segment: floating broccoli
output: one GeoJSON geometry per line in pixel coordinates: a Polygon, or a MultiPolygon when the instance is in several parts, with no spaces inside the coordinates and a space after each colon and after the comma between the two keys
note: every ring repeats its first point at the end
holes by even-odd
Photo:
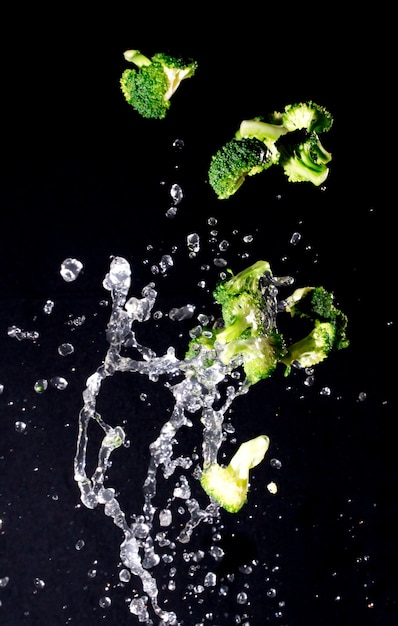
{"type": "Polygon", "coordinates": [[[286,374],[289,374],[292,365],[305,368],[318,364],[327,358],[332,351],[338,350],[348,347],[347,328],[348,320],[346,315],[334,305],[334,296],[322,287],[306,287],[295,290],[291,296],[286,299],[286,310],[292,317],[296,316],[306,320],[314,326],[307,336],[290,345],[281,361],[286,367],[286,374]]]}
{"type": "Polygon", "coordinates": [[[277,295],[279,286],[292,283],[288,280],[275,278],[267,261],[258,261],[245,269],[219,282],[213,293],[215,301],[221,308],[221,321],[212,328],[205,328],[201,335],[194,337],[190,342],[185,356],[187,360],[194,358],[201,350],[206,352],[206,361],[209,365],[218,360],[221,364],[242,367],[245,375],[247,385],[252,385],[270,376],[280,363],[285,366],[285,375],[289,374],[292,366],[307,367],[321,362],[333,351],[347,347],[349,343],[346,333],[347,327],[347,316],[334,305],[334,295],[322,287],[310,287],[298,288],[287,298],[278,302],[277,295]],[[278,316],[283,312],[304,320],[308,329],[308,334],[293,343],[289,344],[278,328],[278,316]]]}
{"type": "Polygon", "coordinates": [[[243,138],[240,140],[233,138],[222,147],[212,158],[208,175],[210,185],[216,193],[219,199],[226,199],[237,191],[244,182],[247,176],[252,176],[266,169],[272,164],[270,151],[264,143],[255,138],[243,138]]]}
{"type": "MultiPolygon", "coordinates": [[[[313,366],[323,362],[333,351],[348,347],[349,343],[346,333],[348,317],[334,305],[334,295],[321,286],[297,288],[286,299],[278,300],[279,289],[293,284],[290,277],[274,277],[269,262],[260,260],[235,275],[231,274],[219,282],[213,292],[215,302],[221,306],[221,317],[212,328],[204,328],[202,333],[191,339],[184,360],[193,367],[205,368],[219,365],[224,366],[226,375],[242,368],[245,377],[243,383],[245,389],[271,376],[279,365],[285,366],[284,375],[289,375],[294,367],[299,369],[313,366]],[[280,315],[286,315],[299,320],[300,334],[306,327],[307,334],[296,342],[288,343],[276,324],[280,315]],[[195,360],[199,354],[201,359],[195,360]]],[[[228,511],[237,512],[246,502],[248,487],[249,469],[258,464],[264,456],[269,444],[268,436],[263,435],[242,445],[226,468],[215,462],[204,468],[201,477],[201,484],[206,493],[228,511]]]]}
{"type": "Polygon", "coordinates": [[[268,169],[273,165],[280,165],[290,182],[309,182],[318,186],[325,182],[329,172],[329,163],[332,158],[331,153],[325,149],[320,140],[320,134],[329,130],[333,122],[332,115],[323,107],[311,101],[287,105],[283,112],[273,112],[267,119],[261,116],[243,120],[233,138],[212,155],[208,172],[208,181],[219,199],[225,199],[235,194],[248,176],[252,176],[268,169]]]}
{"type": "Polygon", "coordinates": [[[302,131],[295,131],[277,141],[276,145],[280,155],[279,162],[289,182],[310,182],[316,186],[323,184],[328,176],[329,172],[328,164],[331,160],[332,156],[322,145],[319,137],[315,132],[309,133],[302,131]]]}
{"type": "Polygon", "coordinates": [[[247,501],[247,495],[249,487],[249,471],[260,463],[263,459],[269,447],[269,438],[265,435],[261,435],[251,440],[242,443],[232,458],[229,465],[225,467],[215,463],[206,468],[202,472],[200,482],[206,493],[226,510],[232,513],[238,512],[247,501]]]}
{"type": "Polygon", "coordinates": [[[150,59],[137,50],[128,50],[123,54],[126,60],[134,64],[137,68],[126,69],[120,79],[121,89],[126,100],[143,118],[163,119],[169,110],[171,98],[183,80],[191,77],[196,73],[197,63],[193,59],[186,60],[163,53],[156,53],[150,59]]]}

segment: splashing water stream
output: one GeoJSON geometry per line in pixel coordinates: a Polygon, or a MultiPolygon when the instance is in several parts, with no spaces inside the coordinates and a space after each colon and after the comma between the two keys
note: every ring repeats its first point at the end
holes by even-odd
{"type": "MultiPolygon", "coordinates": [[[[244,382],[229,386],[220,407],[215,408],[215,403],[220,404],[219,383],[232,373],[234,365],[225,365],[217,361],[208,368],[201,362],[204,358],[200,353],[190,361],[179,360],[170,346],[163,356],[157,356],[155,352],[137,341],[132,324],[149,320],[157,295],[152,283],[142,290],[142,298],[128,297],[131,280],[131,267],[124,258],[114,257],[103,283],[104,288],[111,292],[112,307],[106,333],[109,346],[103,363],[87,380],[83,396],[83,406],[80,412],[76,453],[74,463],[74,477],[80,489],[82,503],[90,509],[103,504],[104,511],[123,532],[123,540],[120,546],[120,557],[124,567],[141,580],[144,595],[131,601],[129,606],[131,613],[137,615],[139,621],[152,624],[149,609],[159,618],[160,626],[177,624],[177,615],[172,611],[166,611],[159,606],[157,581],[151,571],[161,560],[154,547],[153,528],[156,509],[152,504],[156,494],[159,468],[167,480],[178,467],[188,469],[192,464],[192,459],[184,456],[173,457],[173,449],[178,431],[185,426],[193,426],[188,415],[200,411],[203,428],[202,454],[204,468],[217,462],[217,455],[223,439],[222,431],[224,416],[237,396],[246,393],[248,389],[244,382]],[[143,510],[134,517],[134,522],[129,524],[116,496],[116,489],[104,486],[112,452],[125,443],[125,432],[121,426],[112,427],[103,420],[96,407],[103,381],[117,372],[138,372],[157,382],[161,376],[166,378],[165,386],[173,394],[174,406],[170,417],[161,428],[159,434],[150,446],[150,459],[143,487],[143,510]],[[86,473],[86,460],[90,422],[97,423],[104,433],[98,454],[97,466],[91,478],[86,473]],[[138,358],[123,356],[125,349],[138,351],[138,358]],[[178,376],[180,381],[172,383],[178,376]]],[[[193,530],[203,521],[211,522],[218,515],[219,505],[213,500],[203,509],[187,488],[186,502],[189,518],[176,540],[185,545],[190,541],[193,530]]]]}

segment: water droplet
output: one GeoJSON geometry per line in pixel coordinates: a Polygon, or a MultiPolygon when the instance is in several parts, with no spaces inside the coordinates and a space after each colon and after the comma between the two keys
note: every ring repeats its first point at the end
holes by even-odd
{"type": "Polygon", "coordinates": [[[198,234],[196,233],[192,233],[188,235],[186,240],[188,249],[190,252],[196,254],[200,249],[200,238],[198,234]]]}
{"type": "Polygon", "coordinates": [[[131,573],[125,568],[123,568],[119,573],[119,580],[122,582],[129,582],[131,578],[131,573]]]}
{"type": "Polygon", "coordinates": [[[104,596],[100,598],[98,603],[101,608],[108,608],[110,607],[112,602],[110,597],[108,596],[104,596]]]}
{"type": "Polygon", "coordinates": [[[36,381],[34,385],[34,391],[39,394],[45,392],[48,387],[48,381],[45,379],[40,379],[36,381]]]}
{"type": "Polygon", "coordinates": [[[165,527],[169,526],[171,524],[172,520],[172,514],[170,510],[168,509],[164,509],[159,512],[159,520],[160,526],[165,527]]]}
{"type": "Polygon", "coordinates": [[[329,387],[325,386],[320,391],[320,395],[325,396],[330,396],[331,394],[331,389],[329,387]]]}
{"type": "Polygon", "coordinates": [[[74,258],[66,258],[62,263],[60,269],[60,273],[63,279],[67,282],[71,282],[77,279],[80,273],[83,268],[83,264],[78,260],[74,258]]]}
{"type": "Polygon", "coordinates": [[[74,351],[74,346],[70,343],[63,343],[59,345],[58,349],[58,353],[62,356],[66,356],[72,354],[74,351]]]}
{"type": "Polygon", "coordinates": [[[183,192],[181,187],[177,184],[173,184],[170,189],[170,195],[173,200],[175,204],[179,204],[183,198],[183,192]]]}
{"type": "Polygon", "coordinates": [[[8,576],[6,576],[1,578],[0,579],[0,588],[2,588],[6,587],[10,580],[8,576]]]}
{"type": "Polygon", "coordinates": [[[34,586],[38,589],[44,589],[45,585],[45,581],[39,578],[35,578],[34,581],[34,586]]]}
{"type": "Polygon", "coordinates": [[[23,433],[26,431],[27,425],[25,422],[21,421],[16,421],[15,424],[15,431],[19,433],[23,433]]]}
{"type": "Polygon", "coordinates": [[[55,303],[51,300],[47,300],[44,305],[43,307],[43,311],[46,315],[50,315],[52,313],[55,303]]]}
{"type": "Polygon", "coordinates": [[[59,376],[55,376],[50,379],[50,384],[55,388],[59,390],[65,390],[68,385],[68,381],[63,377],[59,376]]]}
{"type": "Polygon", "coordinates": [[[75,544],[75,549],[78,551],[82,550],[82,549],[85,545],[85,541],[81,539],[79,539],[75,544]]]}
{"type": "Polygon", "coordinates": [[[4,391],[4,384],[0,383],[0,396],[4,391]]]}
{"type": "Polygon", "coordinates": [[[295,245],[301,240],[301,234],[298,232],[294,232],[291,236],[290,240],[290,244],[295,245]]]}
{"type": "Polygon", "coordinates": [[[246,592],[240,592],[239,594],[238,592],[236,599],[238,604],[246,604],[248,600],[248,596],[246,592]]]}
{"type": "Polygon", "coordinates": [[[282,463],[279,459],[275,458],[272,458],[270,461],[271,468],[272,467],[276,469],[281,469],[282,465],[282,463]]]}

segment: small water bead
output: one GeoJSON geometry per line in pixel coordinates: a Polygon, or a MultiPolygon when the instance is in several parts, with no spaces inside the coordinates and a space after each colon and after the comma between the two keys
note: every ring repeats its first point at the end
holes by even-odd
{"type": "Polygon", "coordinates": [[[44,580],[39,578],[35,578],[34,581],[34,585],[36,589],[40,589],[40,590],[44,589],[44,588],[46,584],[44,580]]]}
{"type": "Polygon", "coordinates": [[[159,265],[160,270],[163,274],[167,272],[167,270],[174,266],[174,262],[172,256],[168,254],[164,254],[166,255],[162,255],[159,265]]]}
{"type": "Polygon", "coordinates": [[[18,420],[18,421],[15,422],[15,430],[17,433],[21,433],[21,434],[25,432],[27,427],[27,424],[23,421],[18,420]]]}
{"type": "Polygon", "coordinates": [[[0,396],[4,391],[4,384],[0,383],[0,396]]]}
{"type": "Polygon", "coordinates": [[[320,391],[320,395],[325,396],[330,396],[331,394],[331,389],[329,387],[325,386],[320,391]]]}
{"type": "Polygon", "coordinates": [[[51,386],[52,386],[58,390],[65,390],[68,385],[68,381],[63,377],[59,376],[55,376],[50,379],[50,382],[51,386]]]}
{"type": "Polygon", "coordinates": [[[97,573],[97,570],[94,568],[90,568],[87,573],[87,576],[92,579],[96,577],[97,573]]]}
{"type": "Polygon", "coordinates": [[[227,261],[223,258],[219,257],[217,257],[213,259],[213,264],[217,267],[224,267],[227,265],[227,261]]]}
{"type": "Polygon", "coordinates": [[[44,305],[43,307],[43,311],[46,315],[50,315],[52,312],[55,305],[54,301],[50,300],[47,300],[44,305]]]}
{"type": "Polygon", "coordinates": [[[58,346],[58,353],[62,356],[66,356],[72,354],[74,351],[74,346],[70,343],[66,342],[68,343],[63,343],[58,346]]]}
{"type": "Polygon", "coordinates": [[[171,219],[175,217],[177,213],[177,208],[176,206],[172,206],[165,212],[166,217],[171,219]]]}
{"type": "Polygon", "coordinates": [[[179,204],[183,198],[183,192],[181,187],[177,184],[173,184],[170,188],[169,192],[172,199],[175,204],[179,204]]]}
{"type": "Polygon", "coordinates": [[[83,268],[83,264],[78,259],[72,258],[66,258],[62,263],[60,269],[60,273],[63,279],[67,282],[71,282],[77,279],[80,273],[83,268]]]}
{"type": "Polygon", "coordinates": [[[367,395],[366,392],[360,392],[358,395],[358,400],[361,402],[365,401],[367,399],[367,395]]]}
{"type": "Polygon", "coordinates": [[[210,571],[206,573],[204,580],[204,586],[207,587],[212,587],[216,586],[217,582],[217,576],[214,572],[210,571]]]}
{"type": "Polygon", "coordinates": [[[227,250],[228,249],[230,245],[228,241],[226,240],[222,240],[219,244],[219,248],[222,252],[227,250]]]}
{"type": "Polygon", "coordinates": [[[85,541],[81,539],[75,543],[75,549],[78,551],[82,550],[82,549],[85,545],[85,541]]]}
{"type": "Polygon", "coordinates": [[[108,608],[110,607],[112,602],[110,597],[108,596],[102,596],[99,600],[99,602],[98,603],[101,608],[108,608]]]}
{"type": "Polygon", "coordinates": [[[169,526],[172,522],[172,514],[170,510],[168,509],[164,509],[159,512],[159,520],[160,526],[165,527],[169,526]]]}
{"type": "Polygon", "coordinates": [[[270,598],[275,598],[277,594],[277,592],[275,588],[269,588],[267,592],[267,596],[270,598]]]}
{"type": "Polygon", "coordinates": [[[123,568],[119,573],[119,580],[126,583],[130,581],[131,577],[131,574],[129,570],[125,568],[123,568]]]}
{"type": "Polygon", "coordinates": [[[290,244],[295,245],[301,240],[301,234],[298,232],[293,232],[290,239],[290,244]]]}
{"type": "Polygon", "coordinates": [[[0,588],[4,588],[8,585],[10,578],[7,576],[0,578],[0,588]]]}
{"type": "Polygon", "coordinates": [[[238,604],[246,604],[248,601],[248,596],[246,592],[239,592],[237,595],[236,599],[238,604]]]}
{"type": "Polygon", "coordinates": [[[34,391],[39,394],[44,393],[48,387],[48,383],[47,379],[40,379],[36,381],[34,385],[34,391]]]}
{"type": "Polygon", "coordinates": [[[199,252],[200,248],[200,238],[198,234],[196,233],[192,233],[187,236],[186,240],[188,249],[191,253],[195,254],[199,252]]]}
{"type": "Polygon", "coordinates": [[[175,139],[172,144],[173,147],[177,149],[181,149],[185,147],[185,144],[183,139],[175,139]]]}
{"type": "Polygon", "coordinates": [[[196,306],[189,304],[183,306],[178,308],[174,306],[169,312],[169,318],[173,321],[180,321],[192,318],[195,312],[196,306]]]}

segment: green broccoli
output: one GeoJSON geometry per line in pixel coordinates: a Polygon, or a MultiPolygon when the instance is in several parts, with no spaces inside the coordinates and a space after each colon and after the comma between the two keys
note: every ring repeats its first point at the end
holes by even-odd
{"type": "Polygon", "coordinates": [[[323,287],[306,287],[297,289],[284,301],[284,311],[294,317],[301,318],[310,328],[310,333],[295,343],[287,344],[284,336],[277,328],[277,316],[282,312],[275,295],[275,283],[269,263],[265,261],[258,261],[240,272],[218,283],[213,293],[214,299],[221,307],[221,324],[216,325],[211,329],[204,329],[203,333],[190,341],[185,357],[187,361],[198,355],[200,350],[205,351],[205,363],[212,364],[217,360],[225,365],[242,366],[247,384],[252,385],[270,376],[275,370],[279,362],[285,366],[285,375],[290,373],[292,365],[307,367],[320,363],[333,351],[347,347],[349,343],[346,335],[347,323],[347,316],[334,305],[334,296],[323,287]]]}
{"type": "Polygon", "coordinates": [[[217,195],[218,199],[226,199],[235,193],[243,184],[247,176],[252,176],[266,169],[272,164],[271,159],[271,154],[265,144],[254,138],[244,138],[240,140],[233,138],[212,156],[208,174],[209,183],[217,195]]]}
{"type": "Polygon", "coordinates": [[[279,163],[283,169],[285,174],[290,182],[310,182],[316,186],[323,184],[328,176],[329,172],[328,164],[331,160],[332,156],[323,146],[318,135],[314,132],[308,134],[306,131],[294,131],[276,141],[276,146],[280,154],[279,163]]]}
{"type": "Polygon", "coordinates": [[[295,290],[291,296],[286,299],[286,310],[292,317],[296,316],[307,320],[315,325],[306,337],[287,347],[287,352],[280,361],[286,366],[286,376],[289,372],[293,364],[303,367],[309,367],[321,362],[333,351],[348,347],[347,328],[348,320],[346,315],[334,305],[334,296],[323,287],[306,287],[295,290]]]}
{"type": "Polygon", "coordinates": [[[126,100],[142,117],[147,118],[164,119],[170,107],[170,100],[182,81],[194,75],[197,68],[197,63],[191,59],[187,60],[161,53],[156,53],[150,59],[137,50],[129,50],[124,53],[124,58],[134,64],[136,68],[124,70],[120,80],[121,90],[126,100]]]}
{"type": "Polygon", "coordinates": [[[286,106],[282,114],[282,124],[289,132],[303,129],[310,133],[314,132],[317,133],[326,132],[331,128],[333,121],[332,114],[324,107],[319,105],[312,101],[302,102],[303,103],[290,104],[286,106]]]}
{"type": "Polygon", "coordinates": [[[203,469],[200,480],[201,485],[206,493],[226,510],[231,513],[235,513],[239,511],[247,501],[247,495],[249,487],[249,473],[251,469],[259,464],[263,459],[269,447],[269,438],[265,435],[261,435],[253,439],[245,442],[240,446],[227,467],[215,463],[203,469]]]}
{"type": "Polygon", "coordinates": [[[287,105],[283,112],[273,112],[267,119],[261,116],[243,120],[233,138],[212,156],[208,172],[208,181],[219,199],[225,199],[236,193],[245,181],[247,175],[251,176],[267,170],[273,165],[281,165],[289,181],[294,182],[308,181],[318,186],[326,180],[329,172],[328,164],[333,156],[323,146],[319,137],[320,133],[328,131],[333,123],[332,115],[323,107],[311,101],[302,103],[287,105]],[[267,150],[264,157],[262,151],[265,145],[267,150]]]}

